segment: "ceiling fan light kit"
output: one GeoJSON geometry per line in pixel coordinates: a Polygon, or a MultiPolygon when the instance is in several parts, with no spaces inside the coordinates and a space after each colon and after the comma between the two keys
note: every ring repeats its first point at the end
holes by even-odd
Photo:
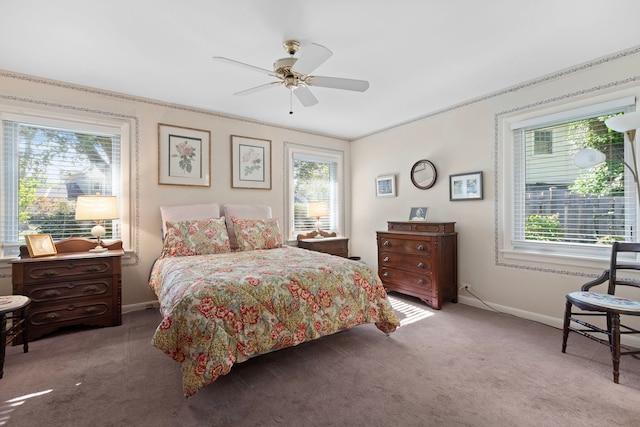
{"type": "MultiPolygon", "coordinates": [[[[295,40],[288,40],[283,43],[284,50],[291,56],[278,59],[274,62],[272,71],[227,58],[223,57],[216,57],[212,59],[269,75],[278,79],[277,81],[268,83],[262,85],[237,92],[233,95],[249,95],[277,85],[281,85],[290,90],[303,106],[307,107],[317,104],[318,100],[308,88],[313,86],[362,92],[367,90],[369,86],[368,81],[334,77],[314,76],[310,74],[333,55],[329,49],[321,45],[312,43],[305,47],[299,58],[293,58],[300,48],[300,43],[295,40]]],[[[289,113],[292,114],[292,107],[289,113]]]]}

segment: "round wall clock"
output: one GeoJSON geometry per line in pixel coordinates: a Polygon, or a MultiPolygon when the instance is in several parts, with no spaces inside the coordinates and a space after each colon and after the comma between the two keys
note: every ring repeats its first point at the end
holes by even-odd
{"type": "Polygon", "coordinates": [[[433,163],[428,160],[424,159],[419,161],[414,164],[411,170],[411,180],[415,187],[425,190],[431,188],[435,184],[437,176],[437,171],[433,163]]]}

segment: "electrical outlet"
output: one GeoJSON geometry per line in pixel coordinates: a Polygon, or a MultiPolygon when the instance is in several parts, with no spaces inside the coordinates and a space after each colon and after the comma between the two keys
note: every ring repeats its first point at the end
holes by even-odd
{"type": "Polygon", "coordinates": [[[463,284],[459,287],[459,291],[469,291],[471,290],[471,286],[468,284],[463,284]]]}

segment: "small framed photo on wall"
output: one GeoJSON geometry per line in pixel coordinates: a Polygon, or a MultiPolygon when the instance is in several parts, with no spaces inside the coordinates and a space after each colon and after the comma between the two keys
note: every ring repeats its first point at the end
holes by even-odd
{"type": "Polygon", "coordinates": [[[376,193],[377,197],[395,197],[396,195],[395,175],[387,175],[383,176],[376,177],[376,193]]]}
{"type": "Polygon", "coordinates": [[[483,200],[483,171],[469,173],[450,175],[450,201],[475,200],[483,200]]]}

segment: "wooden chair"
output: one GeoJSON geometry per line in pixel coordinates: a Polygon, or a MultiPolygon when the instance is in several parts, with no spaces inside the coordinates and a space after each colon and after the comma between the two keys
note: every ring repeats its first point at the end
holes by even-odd
{"type": "Polygon", "coordinates": [[[567,294],[564,322],[562,352],[566,353],[567,339],[571,330],[610,347],[613,365],[613,380],[616,385],[619,381],[619,372],[620,356],[628,354],[639,354],[640,350],[631,350],[621,345],[621,334],[640,334],[640,330],[635,329],[620,322],[620,315],[640,316],[640,301],[633,300],[616,295],[617,287],[622,286],[640,289],[640,282],[620,276],[631,273],[640,273],[640,264],[618,262],[618,256],[622,253],[632,253],[637,256],[640,252],[640,243],[628,243],[614,242],[612,246],[610,269],[606,270],[596,279],[583,285],[580,291],[567,294]],[[574,316],[598,316],[606,318],[606,329],[596,326],[574,316]],[[607,293],[599,293],[591,291],[592,286],[608,283],[607,293]],[[581,311],[572,311],[573,306],[578,307],[581,311]],[[577,324],[581,326],[571,326],[577,324]],[[625,349],[621,352],[621,347],[625,349]]]}

